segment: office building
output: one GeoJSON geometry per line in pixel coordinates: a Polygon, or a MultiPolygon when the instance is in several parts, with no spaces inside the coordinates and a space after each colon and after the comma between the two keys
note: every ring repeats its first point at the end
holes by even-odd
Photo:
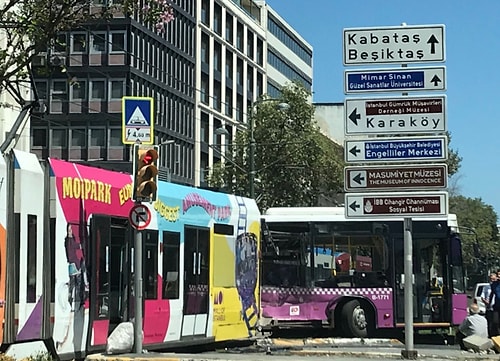
{"type": "MultiPolygon", "coordinates": [[[[154,97],[155,119],[155,144],[161,144],[161,176],[177,183],[206,187],[207,170],[221,158],[220,152],[237,131],[246,128],[249,107],[264,93],[275,96],[275,88],[297,78],[312,87],[312,48],[263,1],[245,0],[177,0],[173,3],[175,19],[167,25],[165,33],[159,34],[133,18],[117,14],[110,22],[87,26],[62,34],[34,63],[37,91],[47,104],[48,112],[43,118],[31,117],[31,150],[41,158],[53,157],[127,171],[131,171],[130,145],[122,144],[122,109],[121,100],[123,96],[154,97]],[[228,135],[221,135],[214,130],[225,126],[228,135]]],[[[98,7],[95,3],[90,11],[97,11],[98,7]]]]}

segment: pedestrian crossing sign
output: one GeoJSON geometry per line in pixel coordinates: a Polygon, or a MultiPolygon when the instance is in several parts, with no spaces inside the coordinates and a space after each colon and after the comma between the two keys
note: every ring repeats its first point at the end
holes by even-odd
{"type": "Polygon", "coordinates": [[[138,143],[145,144],[153,144],[154,138],[154,107],[153,103],[154,99],[150,97],[138,97],[129,96],[125,97],[122,97],[122,140],[123,144],[134,144],[138,143]]]}

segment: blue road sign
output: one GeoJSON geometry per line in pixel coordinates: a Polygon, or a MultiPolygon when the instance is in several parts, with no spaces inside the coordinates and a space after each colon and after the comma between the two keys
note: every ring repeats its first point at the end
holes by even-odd
{"type": "Polygon", "coordinates": [[[424,161],[443,160],[447,159],[447,138],[444,136],[436,137],[423,137],[401,138],[377,138],[369,140],[354,140],[345,142],[345,154],[346,162],[360,162],[364,163],[369,162],[396,162],[411,161],[415,162],[424,161]]]}
{"type": "Polygon", "coordinates": [[[154,99],[149,97],[122,97],[122,142],[125,144],[133,144],[137,143],[148,144],[153,144],[154,124],[154,107],[153,105],[154,99]]]}
{"type": "Polygon", "coordinates": [[[442,91],[446,89],[445,78],[445,66],[441,67],[410,68],[396,69],[366,70],[345,71],[344,84],[344,93],[349,94],[377,92],[406,91],[428,91],[437,90],[442,91]]]}

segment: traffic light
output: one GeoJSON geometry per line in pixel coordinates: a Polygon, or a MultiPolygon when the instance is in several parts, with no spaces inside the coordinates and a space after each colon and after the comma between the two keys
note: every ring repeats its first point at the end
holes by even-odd
{"type": "Polygon", "coordinates": [[[158,169],[159,147],[155,145],[151,146],[147,146],[138,144],[134,144],[133,171],[133,195],[132,200],[137,201],[156,201],[157,197],[158,169]]]}

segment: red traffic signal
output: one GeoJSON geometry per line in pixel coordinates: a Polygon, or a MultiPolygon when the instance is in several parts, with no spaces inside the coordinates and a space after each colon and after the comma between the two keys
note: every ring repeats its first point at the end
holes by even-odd
{"type": "Polygon", "coordinates": [[[134,162],[133,167],[134,171],[133,178],[134,182],[133,187],[133,195],[132,199],[135,201],[155,201],[157,197],[158,169],[158,159],[159,157],[158,146],[148,146],[134,145],[134,162]]]}

